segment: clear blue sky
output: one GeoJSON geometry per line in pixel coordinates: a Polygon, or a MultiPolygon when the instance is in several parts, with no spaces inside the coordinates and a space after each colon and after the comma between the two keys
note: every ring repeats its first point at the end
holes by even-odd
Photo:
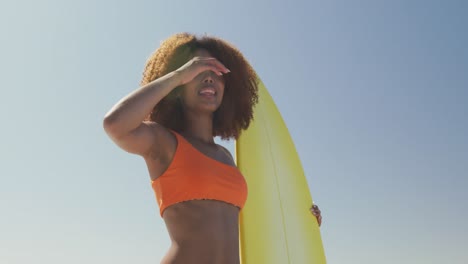
{"type": "MultiPolygon", "coordinates": [[[[145,61],[162,40],[176,32],[208,33],[228,40],[240,49],[258,72],[275,100],[290,130],[303,164],[314,200],[320,205],[325,219],[321,230],[328,263],[384,264],[389,263],[468,263],[468,90],[468,4],[464,1],[299,1],[168,1],[105,1],[11,0],[0,3],[0,90],[0,118],[2,122],[0,136],[0,263],[10,264],[107,263],[159,263],[169,246],[169,239],[158,210],[143,160],[119,149],[107,137],[102,128],[102,118],[114,103],[137,87],[145,61]]],[[[233,142],[223,144],[233,149],[233,142]]]]}

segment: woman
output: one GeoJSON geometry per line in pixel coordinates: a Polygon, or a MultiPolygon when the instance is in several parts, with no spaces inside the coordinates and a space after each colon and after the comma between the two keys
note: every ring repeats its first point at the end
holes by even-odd
{"type": "MultiPolygon", "coordinates": [[[[239,263],[238,217],[247,197],[247,188],[245,180],[236,167],[233,158],[225,148],[214,143],[214,137],[219,136],[224,139],[237,138],[242,130],[247,128],[253,116],[253,108],[258,98],[255,72],[237,49],[220,39],[206,36],[199,38],[187,33],[173,35],[163,42],[147,62],[140,88],[120,100],[104,117],[104,128],[113,141],[124,150],[141,156],[145,159],[160,210],[160,215],[165,221],[172,244],[161,263],[187,263],[198,264],[239,263]]],[[[312,207],[311,212],[315,214],[320,225],[321,219],[319,207],[312,207]]]]}

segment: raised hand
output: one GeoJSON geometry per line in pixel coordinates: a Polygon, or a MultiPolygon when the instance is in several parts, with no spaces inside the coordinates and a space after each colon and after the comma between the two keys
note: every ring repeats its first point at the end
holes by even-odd
{"type": "Polygon", "coordinates": [[[212,71],[219,76],[231,72],[224,65],[215,58],[211,57],[194,57],[185,64],[175,71],[180,79],[180,85],[184,85],[192,80],[199,74],[203,72],[208,70],[212,71]]]}

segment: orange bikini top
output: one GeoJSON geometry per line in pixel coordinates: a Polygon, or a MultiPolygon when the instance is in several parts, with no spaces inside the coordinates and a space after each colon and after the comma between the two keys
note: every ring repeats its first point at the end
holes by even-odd
{"type": "Polygon", "coordinates": [[[155,180],[151,182],[160,210],[161,218],[165,209],[174,204],[190,200],[208,199],[217,200],[232,204],[242,209],[247,199],[247,184],[243,176],[237,168],[213,159],[203,154],[193,146],[182,136],[175,132],[174,133],[177,139],[177,147],[172,161],[167,170],[155,180]]]}

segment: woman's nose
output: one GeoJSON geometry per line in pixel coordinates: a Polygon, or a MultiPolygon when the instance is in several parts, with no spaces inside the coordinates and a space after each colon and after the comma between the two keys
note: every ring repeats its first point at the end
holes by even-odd
{"type": "Polygon", "coordinates": [[[212,75],[213,73],[214,75],[214,73],[210,71],[211,72],[206,73],[203,79],[203,82],[206,83],[214,83],[214,79],[212,75]]]}

